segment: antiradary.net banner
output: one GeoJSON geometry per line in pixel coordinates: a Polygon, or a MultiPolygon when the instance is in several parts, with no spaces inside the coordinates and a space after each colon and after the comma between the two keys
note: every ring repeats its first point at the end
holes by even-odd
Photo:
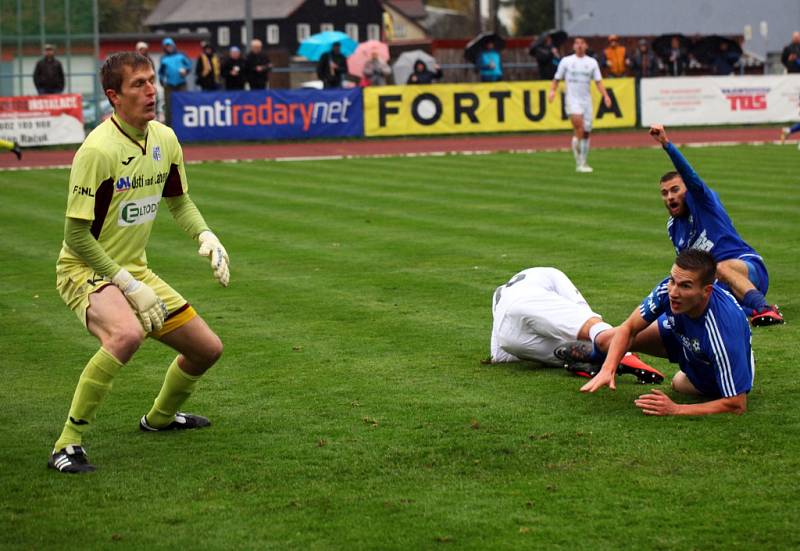
{"type": "Polygon", "coordinates": [[[771,123],[795,121],[799,119],[800,75],[758,75],[752,76],[653,78],[642,80],[640,93],[642,124],[689,125],[771,123]]]}
{"type": "Polygon", "coordinates": [[[84,140],[82,101],[80,94],[0,97],[0,138],[18,142],[22,147],[29,146],[80,143],[84,140]]]}
{"type": "Polygon", "coordinates": [[[181,141],[241,140],[290,139],[363,136],[363,111],[361,89],[346,90],[308,90],[201,92],[178,92],[172,94],[172,127],[181,141]]]}
{"type": "MultiPolygon", "coordinates": [[[[563,106],[563,94],[557,94],[552,104],[546,100],[551,82],[539,81],[535,82],[507,82],[476,84],[453,84],[368,87],[364,89],[364,126],[366,136],[384,136],[550,130],[572,128],[563,106]]],[[[610,108],[605,107],[595,85],[591,85],[594,113],[594,128],[634,127],[636,123],[636,104],[635,81],[629,78],[603,80],[613,101],[610,108]]]]}

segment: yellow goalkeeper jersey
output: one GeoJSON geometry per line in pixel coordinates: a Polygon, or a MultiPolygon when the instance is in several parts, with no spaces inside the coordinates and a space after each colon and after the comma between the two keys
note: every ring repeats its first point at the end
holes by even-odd
{"type": "MultiPolygon", "coordinates": [[[[162,197],[174,197],[188,192],[182,149],[172,129],[156,121],[150,121],[144,135],[122,121],[115,115],[105,121],[90,133],[76,154],[72,164],[69,182],[66,217],[92,221],[91,233],[110,257],[121,266],[131,271],[139,271],[147,266],[146,248],[162,197]]],[[[58,261],[59,265],[85,263],[63,242],[58,261]]]]}

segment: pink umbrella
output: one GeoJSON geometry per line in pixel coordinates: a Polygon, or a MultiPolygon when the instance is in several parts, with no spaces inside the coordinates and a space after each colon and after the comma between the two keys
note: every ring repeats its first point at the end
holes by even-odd
{"type": "Polygon", "coordinates": [[[354,53],[347,58],[348,72],[353,75],[363,77],[363,68],[365,64],[370,58],[373,52],[377,50],[379,58],[387,63],[390,57],[388,45],[376,40],[369,40],[359,44],[354,53]]]}

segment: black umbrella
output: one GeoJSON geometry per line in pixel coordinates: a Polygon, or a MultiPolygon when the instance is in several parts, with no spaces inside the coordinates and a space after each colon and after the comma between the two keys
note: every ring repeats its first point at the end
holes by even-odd
{"type": "Polygon", "coordinates": [[[704,64],[711,64],[719,54],[725,51],[736,60],[742,55],[742,48],[738,42],[729,38],[717,35],[711,35],[702,38],[696,42],[691,51],[692,55],[700,62],[704,64]]]}
{"type": "Polygon", "coordinates": [[[504,49],[505,45],[505,40],[495,33],[491,32],[483,32],[470,41],[465,48],[464,56],[470,62],[475,63],[481,51],[486,49],[486,44],[490,42],[494,43],[495,49],[500,50],[504,49]]]}
{"type": "Polygon", "coordinates": [[[670,51],[672,47],[672,39],[677,38],[679,42],[679,46],[688,54],[690,44],[690,40],[685,35],[677,33],[665,34],[658,37],[652,42],[652,49],[658,56],[664,60],[668,59],[670,55],[670,51]]]}
{"type": "Polygon", "coordinates": [[[568,34],[562,30],[552,29],[543,33],[535,40],[531,44],[529,48],[529,54],[533,56],[536,49],[543,44],[548,36],[551,37],[553,46],[559,49],[563,43],[567,40],[568,34]]]}

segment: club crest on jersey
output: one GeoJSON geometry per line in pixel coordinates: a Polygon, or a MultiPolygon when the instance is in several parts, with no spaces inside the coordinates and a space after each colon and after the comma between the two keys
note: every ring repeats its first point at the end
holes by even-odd
{"type": "Polygon", "coordinates": [[[160,146],[156,145],[153,148],[152,153],[153,159],[156,161],[160,161],[162,157],[161,154],[160,146]]]}
{"type": "Polygon", "coordinates": [[[123,192],[131,189],[130,177],[122,176],[116,183],[115,188],[115,192],[123,192]]]}

